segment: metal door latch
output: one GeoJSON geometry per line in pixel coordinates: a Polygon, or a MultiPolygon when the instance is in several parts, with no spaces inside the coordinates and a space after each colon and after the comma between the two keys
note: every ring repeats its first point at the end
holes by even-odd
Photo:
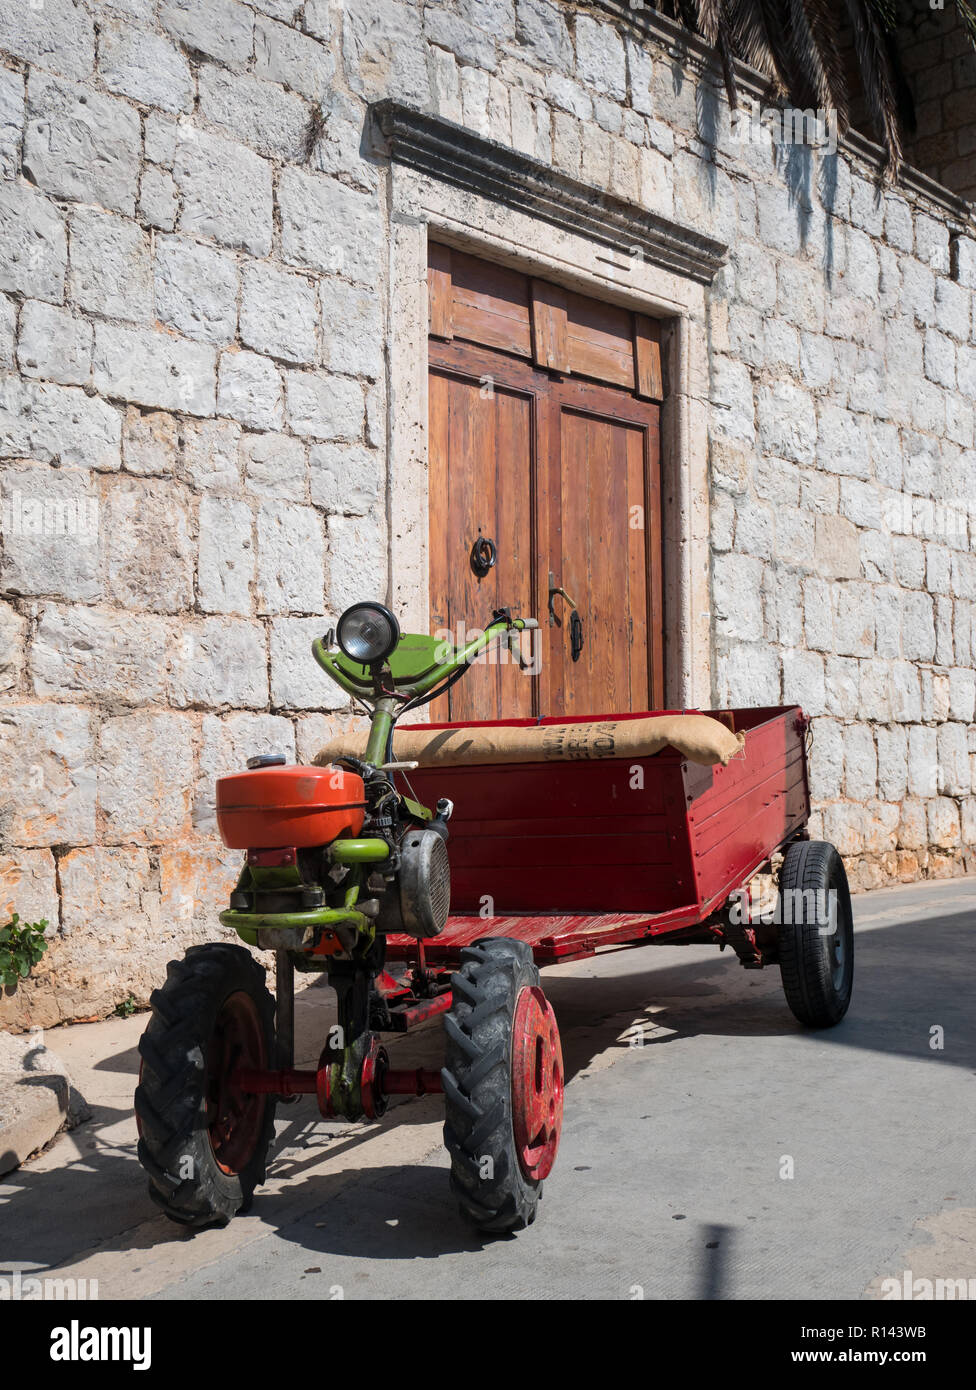
{"type": "Polygon", "coordinates": [[[549,626],[555,625],[556,617],[553,605],[555,596],[562,596],[569,605],[572,610],[576,610],[577,606],[575,602],[563,587],[556,585],[553,572],[549,571],[549,578],[548,602],[549,626]]]}
{"type": "Polygon", "coordinates": [[[497,547],[493,539],[479,535],[472,546],[470,554],[470,564],[473,571],[479,578],[484,577],[496,563],[497,557],[497,547]]]}
{"type": "Polygon", "coordinates": [[[570,622],[571,656],[573,663],[577,662],[583,647],[583,624],[578,612],[574,607],[570,622]]]}

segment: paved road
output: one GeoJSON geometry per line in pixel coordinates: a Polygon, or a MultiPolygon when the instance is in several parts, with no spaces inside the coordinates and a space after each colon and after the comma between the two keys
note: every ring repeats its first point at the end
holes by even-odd
{"type": "MultiPolygon", "coordinates": [[[[562,1148],[535,1226],[513,1238],[489,1241],[470,1233],[455,1215],[440,1138],[440,1103],[436,1099],[403,1101],[381,1126],[353,1127],[318,1121],[310,1099],[286,1110],[270,1180],[250,1213],[222,1229],[186,1236],[153,1211],[137,1164],[131,1103],[141,1018],[59,1030],[48,1041],[68,1058],[95,1108],[94,1120],[0,1184],[0,1265],[98,1279],[101,1298],[335,1297],[822,1298],[877,1296],[885,1276],[976,1278],[976,1141],[973,1129],[976,1065],[972,954],[976,943],[976,882],[957,881],[892,889],[854,898],[858,936],[855,999],[847,1021],[827,1034],[805,1034],[785,1007],[777,970],[751,974],[707,947],[649,947],[544,972],[562,1030],[569,1083],[562,1148]],[[627,1039],[642,1025],[646,1045],[633,1047],[627,1039]],[[930,1047],[934,1027],[945,1031],[942,1049],[930,1047]]],[[[330,991],[313,987],[299,998],[299,1036],[308,1061],[329,1018],[330,991]]],[[[439,1025],[402,1042],[401,1064],[436,1063],[439,1025]]]]}

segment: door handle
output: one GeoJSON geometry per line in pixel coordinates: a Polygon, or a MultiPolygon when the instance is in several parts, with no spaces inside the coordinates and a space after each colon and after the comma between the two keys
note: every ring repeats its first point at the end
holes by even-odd
{"type": "Polygon", "coordinates": [[[562,596],[569,605],[572,610],[576,610],[577,606],[575,602],[563,587],[555,585],[553,573],[549,572],[549,579],[548,603],[549,623],[550,627],[555,624],[556,616],[553,605],[555,596],[562,596]]]}
{"type": "Polygon", "coordinates": [[[470,554],[470,564],[473,571],[479,578],[483,578],[497,562],[497,547],[494,540],[479,534],[472,546],[470,554]]]}
{"type": "Polygon", "coordinates": [[[571,648],[571,658],[574,663],[578,661],[583,647],[583,624],[578,611],[574,608],[571,617],[570,626],[571,648]]]}

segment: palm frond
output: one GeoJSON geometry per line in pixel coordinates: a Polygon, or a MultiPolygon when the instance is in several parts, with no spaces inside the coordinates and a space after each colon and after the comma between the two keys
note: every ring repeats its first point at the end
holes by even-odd
{"type": "Polygon", "coordinates": [[[869,8],[873,9],[883,27],[889,31],[893,31],[897,26],[897,7],[896,0],[864,0],[869,8]]]}
{"type": "Polygon", "coordinates": [[[966,0],[956,0],[956,5],[963,22],[969,33],[972,43],[976,49],[976,12],[966,0]]]}
{"type": "Polygon", "coordinates": [[[731,33],[734,49],[744,62],[758,71],[770,81],[777,96],[786,97],[788,88],[787,79],[779,63],[766,22],[765,11],[760,0],[728,0],[731,33]]]}
{"type": "MultiPolygon", "coordinates": [[[[775,99],[790,101],[804,109],[814,107],[834,113],[839,131],[849,129],[851,97],[845,61],[837,38],[845,11],[853,32],[855,56],[870,116],[887,155],[886,174],[893,177],[902,159],[902,132],[915,130],[914,101],[901,64],[898,42],[898,22],[903,19],[902,0],[651,0],[655,8],[693,29],[712,46],[721,65],[730,104],[735,110],[738,102],[734,60],[738,59],[764,75],[775,99]]],[[[963,24],[976,49],[976,0],[954,0],[963,24]]]]}
{"type": "Polygon", "coordinates": [[[870,112],[880,133],[887,153],[886,174],[892,178],[902,158],[902,148],[898,117],[898,105],[888,43],[889,27],[884,13],[888,7],[884,0],[845,0],[854,35],[855,48],[870,112]]]}
{"type": "MultiPolygon", "coordinates": [[[[790,99],[804,109],[812,106],[836,112],[839,129],[846,130],[849,123],[849,93],[844,65],[837,42],[839,0],[722,0],[657,0],[657,5],[697,31],[714,49],[722,67],[730,105],[737,107],[734,61],[737,57],[765,75],[778,99],[790,99]]],[[[869,106],[888,153],[888,172],[893,173],[902,157],[898,116],[913,118],[910,96],[898,62],[893,33],[897,22],[897,0],[843,0],[853,26],[856,52],[869,106]]],[[[957,0],[959,4],[970,10],[969,0],[957,0]]]]}
{"type": "Polygon", "coordinates": [[[716,35],[716,47],[721,65],[728,98],[731,110],[735,112],[738,108],[738,89],[735,74],[732,39],[727,16],[723,9],[719,16],[716,35]]]}
{"type": "Polygon", "coordinates": [[[797,29],[805,24],[808,37],[808,49],[815,65],[815,80],[820,108],[836,111],[839,130],[846,131],[849,125],[849,93],[846,71],[837,40],[836,7],[827,0],[793,0],[794,9],[802,13],[796,19],[797,29]]]}
{"type": "Polygon", "coordinates": [[[718,44],[720,26],[726,15],[726,5],[725,0],[698,0],[697,28],[708,43],[718,44]]]}
{"type": "MultiPolygon", "coordinates": [[[[675,18],[680,19],[713,46],[721,65],[729,104],[733,111],[738,109],[738,93],[734,65],[735,58],[742,52],[731,26],[730,13],[734,6],[727,0],[669,0],[655,0],[655,7],[675,18]]],[[[757,45],[757,58],[762,56],[761,46],[757,45]]]]}

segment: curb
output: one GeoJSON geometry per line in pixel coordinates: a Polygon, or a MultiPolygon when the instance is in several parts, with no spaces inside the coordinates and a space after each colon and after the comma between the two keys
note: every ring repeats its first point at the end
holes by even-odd
{"type": "Polygon", "coordinates": [[[38,1031],[17,1036],[0,1031],[0,1177],[18,1167],[32,1154],[46,1145],[64,1128],[72,1128],[90,1117],[91,1111],[73,1084],[65,1063],[45,1046],[42,1032],[38,1031]]]}

